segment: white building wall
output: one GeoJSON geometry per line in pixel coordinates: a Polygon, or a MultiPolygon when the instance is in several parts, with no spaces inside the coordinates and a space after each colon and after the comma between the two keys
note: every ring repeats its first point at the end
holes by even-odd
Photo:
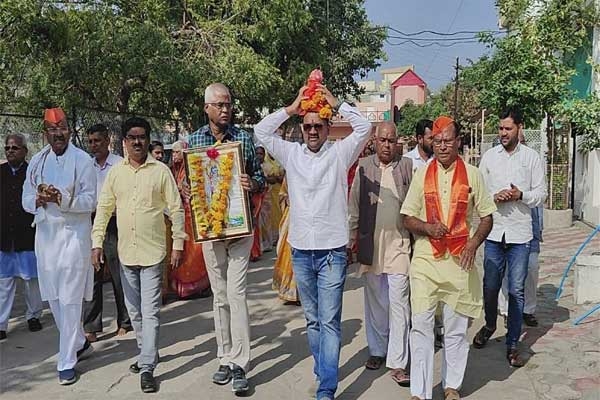
{"type": "MultiPolygon", "coordinates": [[[[576,158],[575,173],[575,202],[574,213],[585,221],[596,226],[600,224],[600,148],[587,154],[578,153],[576,158]]],[[[592,56],[596,63],[600,63],[600,27],[596,27],[594,31],[594,39],[592,56]]],[[[592,89],[600,96],[600,72],[594,71],[592,81],[592,89]]],[[[600,0],[596,1],[600,8],[600,0]]]]}

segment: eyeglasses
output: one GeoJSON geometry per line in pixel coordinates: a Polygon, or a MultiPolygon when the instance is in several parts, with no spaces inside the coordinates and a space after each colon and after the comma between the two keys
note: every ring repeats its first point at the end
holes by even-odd
{"type": "Polygon", "coordinates": [[[449,146],[453,145],[456,139],[452,139],[438,140],[434,139],[432,142],[433,146],[437,147],[441,147],[443,143],[444,144],[447,146],[449,146]]]}
{"type": "Polygon", "coordinates": [[[23,147],[13,145],[11,146],[6,145],[8,146],[4,146],[4,150],[7,152],[11,150],[13,151],[17,151],[23,148],[23,147]]]}
{"type": "Polygon", "coordinates": [[[308,132],[312,130],[313,128],[318,131],[322,130],[324,125],[320,123],[316,123],[318,124],[303,124],[303,130],[308,132]]]}
{"type": "Polygon", "coordinates": [[[231,109],[232,105],[231,103],[225,102],[220,102],[216,103],[205,103],[211,105],[216,108],[220,110],[227,109],[231,109]]]}
{"type": "Polygon", "coordinates": [[[131,142],[142,142],[146,140],[147,139],[146,135],[127,135],[125,136],[126,140],[127,140],[131,142]]]}

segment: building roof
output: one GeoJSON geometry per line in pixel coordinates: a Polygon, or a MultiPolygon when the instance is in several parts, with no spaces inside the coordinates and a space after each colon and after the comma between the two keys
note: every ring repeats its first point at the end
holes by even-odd
{"type": "Polygon", "coordinates": [[[425,87],[426,85],[425,81],[420,78],[413,70],[407,70],[391,84],[392,87],[407,86],[418,86],[425,87]]]}

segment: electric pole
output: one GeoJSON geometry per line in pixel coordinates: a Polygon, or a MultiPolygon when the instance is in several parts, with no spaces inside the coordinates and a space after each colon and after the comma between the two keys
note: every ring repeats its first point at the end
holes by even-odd
{"type": "Polygon", "coordinates": [[[453,116],[455,121],[459,120],[458,119],[459,112],[458,107],[458,102],[459,80],[459,59],[457,56],[456,60],[455,71],[455,78],[454,97],[454,101],[453,116]]]}

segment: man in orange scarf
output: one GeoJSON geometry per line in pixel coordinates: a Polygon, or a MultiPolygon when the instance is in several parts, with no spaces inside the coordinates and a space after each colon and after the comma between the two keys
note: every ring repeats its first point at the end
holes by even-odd
{"type": "Polygon", "coordinates": [[[464,163],[458,154],[461,140],[459,125],[450,118],[442,116],[435,120],[433,126],[433,149],[436,159],[427,166],[416,171],[401,210],[405,226],[416,238],[413,257],[409,271],[412,315],[412,327],[410,337],[411,359],[411,393],[413,400],[432,399],[434,347],[434,316],[438,303],[442,302],[443,320],[445,331],[443,353],[442,382],[446,400],[458,400],[468,357],[469,344],[466,338],[469,318],[479,318],[482,306],[481,280],[474,265],[475,253],[492,228],[492,215],[496,207],[484,184],[481,174],[477,168],[464,163]],[[472,235],[471,218],[474,207],[481,220],[477,229],[472,235]]]}

